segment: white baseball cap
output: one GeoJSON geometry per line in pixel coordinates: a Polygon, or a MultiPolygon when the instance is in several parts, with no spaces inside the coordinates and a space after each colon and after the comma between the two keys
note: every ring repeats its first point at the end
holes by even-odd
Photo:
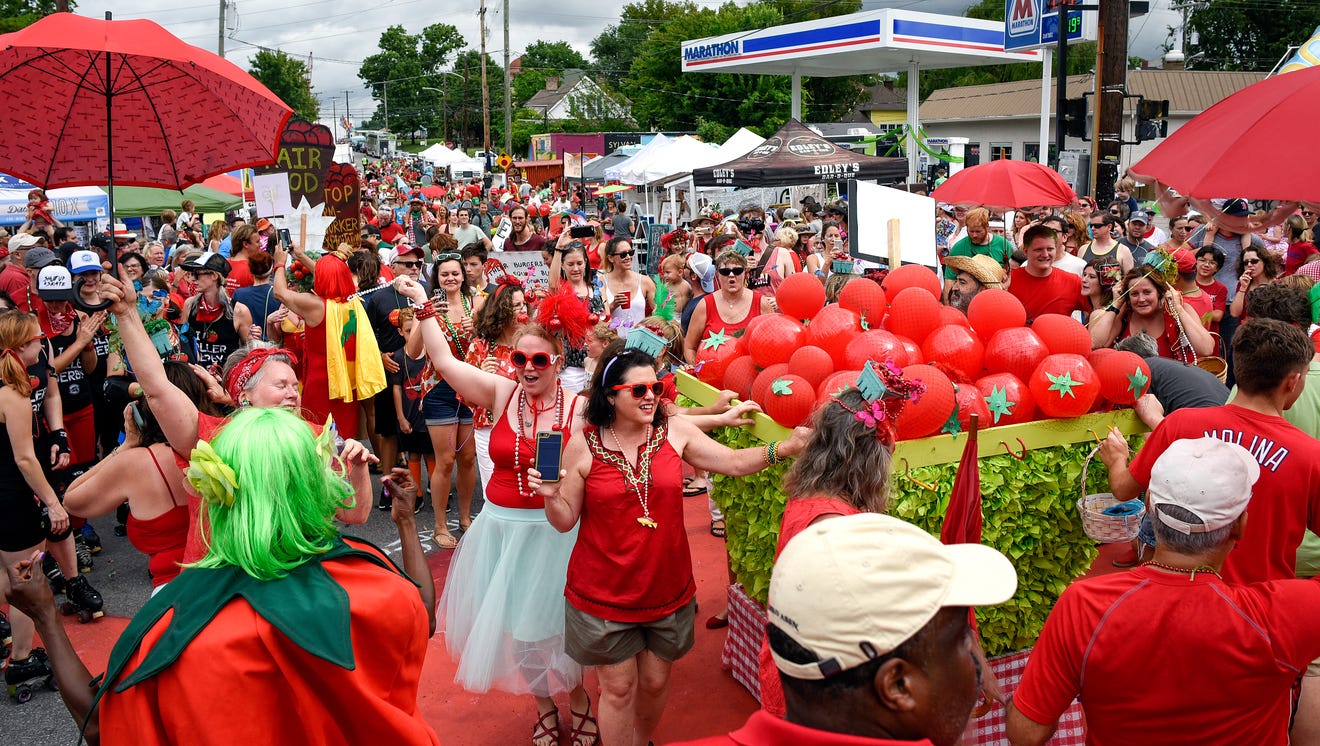
{"type": "Polygon", "coordinates": [[[71,253],[69,261],[70,271],[74,274],[79,274],[91,271],[102,271],[102,266],[98,255],[91,251],[82,250],[71,253]]]}
{"type": "Polygon", "coordinates": [[[1157,458],[1152,468],[1147,493],[1154,516],[1167,526],[1184,534],[1207,533],[1232,524],[1246,509],[1252,495],[1252,488],[1260,474],[1260,466],[1247,450],[1239,445],[1208,437],[1176,440],[1157,458]],[[1179,507],[1200,518],[1200,523],[1185,521],[1171,516],[1160,510],[1161,505],[1179,507]]]}
{"type": "Polygon", "coordinates": [[[816,657],[815,663],[794,663],[772,652],[779,670],[795,679],[820,680],[889,653],[920,631],[942,608],[999,604],[1012,597],[1017,587],[1017,573],[1008,559],[997,550],[980,544],[944,544],[920,528],[888,515],[866,513],[829,519],[808,528],[790,540],[774,566],[769,592],[769,621],[816,657]]]}
{"type": "Polygon", "coordinates": [[[37,284],[38,297],[44,301],[70,301],[74,299],[72,277],[69,270],[58,264],[52,264],[41,269],[38,275],[37,284]]]}

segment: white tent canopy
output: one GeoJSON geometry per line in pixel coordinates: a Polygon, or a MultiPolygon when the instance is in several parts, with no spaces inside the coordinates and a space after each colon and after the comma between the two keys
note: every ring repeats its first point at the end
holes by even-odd
{"type": "Polygon", "coordinates": [[[420,157],[435,165],[442,166],[446,166],[458,162],[470,160],[468,156],[448,148],[441,143],[436,143],[420,153],[420,157]]]}
{"type": "Polygon", "coordinates": [[[604,174],[606,181],[621,181],[624,170],[630,168],[636,163],[640,163],[655,151],[665,147],[671,140],[663,134],[658,134],[630,158],[606,169],[604,174]]]}
{"type": "Polygon", "coordinates": [[[665,146],[654,150],[647,157],[627,162],[620,167],[620,180],[624,183],[639,185],[645,184],[693,169],[699,164],[707,161],[716,150],[713,146],[688,135],[684,135],[669,141],[665,146]]]}
{"type": "MultiPolygon", "coordinates": [[[[720,146],[708,149],[703,158],[697,162],[685,164],[683,170],[670,173],[660,179],[667,190],[671,214],[678,217],[677,189],[686,189],[686,214],[689,218],[697,212],[697,188],[693,186],[691,172],[698,168],[704,168],[734,160],[743,156],[766,141],[764,138],[745,128],[741,128],[720,146]]],[[[715,188],[719,191],[728,191],[724,188],[715,188]]]]}

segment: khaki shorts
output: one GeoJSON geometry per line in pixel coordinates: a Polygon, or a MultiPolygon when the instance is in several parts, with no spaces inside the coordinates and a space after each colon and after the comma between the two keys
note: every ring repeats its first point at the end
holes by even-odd
{"type": "Polygon", "coordinates": [[[625,661],[646,650],[667,661],[676,661],[690,651],[694,644],[696,602],[694,598],[674,613],[653,622],[638,623],[612,622],[581,611],[570,604],[566,604],[565,619],[565,648],[568,655],[582,666],[614,665],[625,661]]]}
{"type": "Polygon", "coordinates": [[[1320,659],[1311,662],[1304,673],[1304,677],[1320,677],[1320,659]]]}

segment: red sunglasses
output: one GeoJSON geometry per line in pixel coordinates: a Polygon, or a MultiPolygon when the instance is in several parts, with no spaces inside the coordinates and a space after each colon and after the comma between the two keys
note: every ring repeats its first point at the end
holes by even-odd
{"type": "Polygon", "coordinates": [[[516,368],[524,368],[530,360],[533,367],[538,370],[543,370],[547,368],[552,364],[558,362],[560,356],[541,352],[536,352],[529,357],[527,354],[521,351],[513,351],[510,356],[510,361],[516,368]]]}
{"type": "Polygon", "coordinates": [[[632,384],[619,384],[612,387],[613,391],[620,391],[629,390],[634,399],[642,399],[646,394],[648,390],[656,396],[662,395],[664,391],[664,384],[659,381],[648,384],[644,383],[632,384]]]}

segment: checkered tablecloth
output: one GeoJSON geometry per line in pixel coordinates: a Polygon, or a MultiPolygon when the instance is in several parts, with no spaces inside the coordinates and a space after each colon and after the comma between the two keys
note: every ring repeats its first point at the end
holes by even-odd
{"type": "MultiPolygon", "coordinates": [[[[758,654],[766,622],[766,615],[761,606],[747,595],[741,585],[735,584],[728,587],[729,611],[729,628],[721,659],[723,669],[731,672],[732,676],[759,700],[758,654]]],[[[990,713],[970,723],[962,742],[964,746],[1009,746],[1005,733],[1005,710],[997,708],[990,713]]],[[[1011,696],[1021,680],[1030,650],[990,659],[990,666],[1006,696],[1011,696]]],[[[1085,725],[1080,704],[1075,701],[1061,718],[1055,736],[1047,743],[1051,746],[1085,746],[1085,725]]]]}

